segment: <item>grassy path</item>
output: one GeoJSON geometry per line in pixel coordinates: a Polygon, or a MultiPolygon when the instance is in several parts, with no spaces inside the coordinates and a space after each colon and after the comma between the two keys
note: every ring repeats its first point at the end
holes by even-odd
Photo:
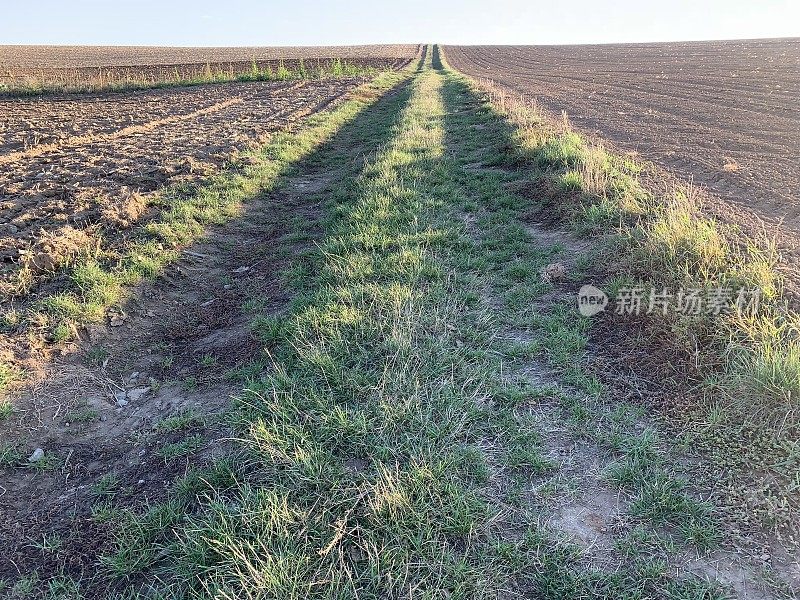
{"type": "Polygon", "coordinates": [[[436,54],[405,90],[380,106],[382,123],[391,128],[390,140],[362,163],[355,162],[329,190],[325,234],[316,248],[299,258],[289,273],[298,295],[286,313],[260,316],[253,322],[269,360],[241,393],[229,415],[240,446],[238,454],[178,481],[169,500],[142,513],[130,513],[118,523],[117,549],[103,557],[103,572],[129,593],[162,598],[614,598],[712,599],[728,597],[706,568],[687,559],[712,550],[718,539],[711,507],[697,499],[675,470],[671,448],[633,407],[606,402],[602,386],[581,368],[587,326],[562,303],[557,287],[542,281],[540,269],[559,257],[579,271],[579,244],[570,238],[543,234],[524,222],[525,200],[509,190],[517,174],[502,164],[508,126],[477,97],[460,76],[440,69],[436,54]]]}

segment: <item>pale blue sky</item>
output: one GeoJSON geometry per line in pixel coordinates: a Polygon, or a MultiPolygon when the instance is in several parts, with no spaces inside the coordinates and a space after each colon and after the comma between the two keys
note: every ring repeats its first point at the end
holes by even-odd
{"type": "Polygon", "coordinates": [[[652,2],[645,0],[357,0],[349,2],[300,0],[264,2],[249,0],[0,0],[0,44],[71,44],[219,46],[320,45],[407,42],[538,44],[653,41],[800,36],[800,0],[683,0],[652,2]]]}

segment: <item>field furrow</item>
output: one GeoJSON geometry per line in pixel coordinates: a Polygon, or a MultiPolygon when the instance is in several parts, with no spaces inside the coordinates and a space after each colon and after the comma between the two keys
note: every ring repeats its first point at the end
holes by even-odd
{"type": "Polygon", "coordinates": [[[742,41],[637,45],[493,47],[465,46],[445,48],[452,65],[470,75],[489,79],[536,100],[545,108],[559,115],[563,109],[577,126],[671,170],[704,186],[723,199],[733,201],[774,224],[782,222],[796,233],[800,230],[800,172],[796,159],[800,152],[800,42],[795,40],[742,41]]]}
{"type": "MultiPolygon", "coordinates": [[[[102,227],[103,245],[112,246],[119,232],[158,213],[147,206],[150,198],[169,185],[210,174],[223,165],[238,150],[242,150],[329,104],[360,83],[358,78],[284,83],[263,82],[224,84],[181,90],[162,90],[120,96],[134,115],[136,102],[144,98],[146,106],[171,107],[173,112],[157,111],[153,120],[137,114],[137,122],[122,127],[114,103],[97,102],[93,95],[84,99],[88,121],[106,114],[104,130],[79,132],[50,143],[40,142],[26,150],[0,153],[0,261],[0,276],[8,294],[30,292],[31,277],[48,272],[52,261],[41,254],[41,239],[62,235],[64,230],[88,230],[90,238],[101,234],[95,228],[102,227]],[[24,269],[27,280],[18,281],[24,269]],[[146,102],[154,96],[157,102],[146,102]]],[[[43,123],[60,112],[60,103],[35,100],[10,100],[20,115],[27,109],[43,123]]],[[[79,110],[80,100],[67,100],[79,110]]]]}

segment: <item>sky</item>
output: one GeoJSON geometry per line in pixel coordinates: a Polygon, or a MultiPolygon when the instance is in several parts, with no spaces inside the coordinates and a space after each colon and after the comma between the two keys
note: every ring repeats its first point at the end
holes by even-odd
{"type": "Polygon", "coordinates": [[[175,46],[236,46],[343,45],[377,43],[509,44],[551,44],[637,42],[770,37],[800,37],[800,0],[457,0],[355,0],[350,2],[299,0],[281,1],[231,0],[0,0],[0,44],[158,45],[175,46]]]}

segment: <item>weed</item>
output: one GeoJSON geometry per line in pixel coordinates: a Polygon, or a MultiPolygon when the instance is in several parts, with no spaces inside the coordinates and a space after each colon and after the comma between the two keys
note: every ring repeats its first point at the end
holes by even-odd
{"type": "Polygon", "coordinates": [[[183,381],[182,386],[184,390],[189,392],[197,389],[198,385],[197,377],[193,376],[187,376],[183,381]]]}
{"type": "Polygon", "coordinates": [[[119,479],[117,475],[113,473],[108,473],[99,478],[91,487],[91,491],[94,496],[113,496],[116,492],[119,485],[119,479]]]}
{"type": "Polygon", "coordinates": [[[39,575],[35,572],[27,575],[21,575],[11,589],[11,598],[28,598],[34,593],[40,581],[39,575]]]}
{"type": "Polygon", "coordinates": [[[577,171],[569,171],[559,176],[558,183],[560,188],[565,191],[581,191],[584,186],[584,180],[582,174],[577,171]]]}
{"type": "Polygon", "coordinates": [[[200,362],[200,366],[207,368],[211,367],[217,364],[218,361],[216,357],[212,355],[206,354],[201,358],[200,362]]]}
{"type": "Polygon", "coordinates": [[[0,399],[0,422],[4,421],[8,419],[12,416],[14,410],[13,406],[9,400],[5,399],[0,399]]]}
{"type": "Polygon", "coordinates": [[[57,553],[63,547],[63,540],[59,535],[54,533],[55,534],[45,534],[40,541],[36,540],[31,542],[31,547],[48,554],[57,553]]]}
{"type": "Polygon", "coordinates": [[[100,346],[93,346],[87,350],[85,354],[85,358],[87,363],[94,366],[102,366],[109,354],[108,349],[100,346]]]}
{"type": "Polygon", "coordinates": [[[221,66],[207,62],[199,68],[193,65],[182,65],[154,76],[146,73],[136,74],[103,70],[100,75],[88,77],[79,68],[70,73],[62,73],[58,81],[42,73],[23,82],[15,82],[0,85],[0,95],[7,97],[25,97],[59,93],[113,92],[126,92],[145,89],[179,87],[246,81],[260,81],[322,79],[333,77],[373,77],[384,71],[388,71],[390,67],[378,67],[337,58],[318,61],[316,69],[307,69],[303,58],[288,65],[282,59],[276,71],[268,63],[262,67],[255,61],[234,70],[233,66],[227,71],[223,71],[221,66]]]}
{"type": "Polygon", "coordinates": [[[85,405],[70,412],[64,417],[65,423],[87,423],[95,421],[99,418],[99,411],[88,406],[89,405],[85,405]]]}
{"type": "Polygon", "coordinates": [[[42,458],[28,466],[38,472],[45,472],[52,471],[58,468],[62,465],[62,459],[53,452],[46,452],[42,458]]]}
{"type": "Polygon", "coordinates": [[[4,443],[0,445],[0,467],[13,467],[19,465],[24,458],[20,449],[16,446],[4,443]]]}
{"type": "Polygon", "coordinates": [[[102,500],[91,505],[91,516],[93,521],[97,523],[110,523],[119,520],[123,513],[120,509],[115,508],[112,503],[107,497],[102,500]]]}
{"type": "Polygon", "coordinates": [[[201,425],[205,422],[205,418],[191,409],[186,409],[176,414],[166,418],[157,423],[155,427],[156,431],[163,433],[171,433],[185,429],[201,425]]]}
{"type": "Polygon", "coordinates": [[[4,362],[0,362],[0,392],[6,389],[14,382],[20,378],[20,371],[12,365],[4,362]]]}
{"type": "Polygon", "coordinates": [[[199,434],[195,434],[177,442],[166,443],[157,451],[157,455],[161,456],[166,462],[170,462],[179,458],[192,454],[202,448],[204,444],[204,438],[199,434]]]}

